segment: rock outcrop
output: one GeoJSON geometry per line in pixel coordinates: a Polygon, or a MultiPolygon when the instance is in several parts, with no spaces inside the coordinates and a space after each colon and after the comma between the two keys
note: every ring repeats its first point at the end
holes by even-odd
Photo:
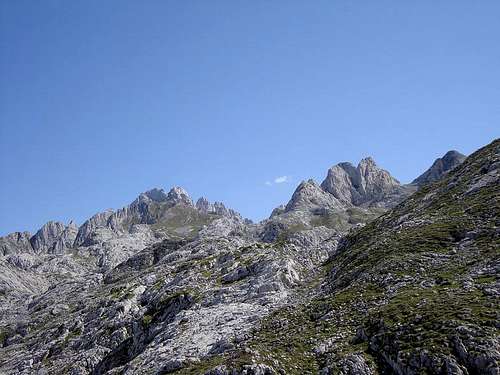
{"type": "Polygon", "coordinates": [[[85,245],[92,233],[98,228],[106,226],[109,218],[114,212],[113,210],[109,209],[107,210],[96,214],[82,224],[78,230],[77,236],[76,236],[74,244],[76,246],[80,246],[85,245]]]}
{"type": "Polygon", "coordinates": [[[295,191],[291,199],[286,206],[275,209],[268,220],[262,223],[263,227],[260,237],[266,240],[281,236],[285,233],[299,229],[323,226],[342,232],[354,226],[371,220],[402,201],[416,190],[416,186],[410,185],[402,185],[386,171],[378,167],[371,157],[362,160],[357,167],[347,162],[337,164],[328,170],[327,176],[320,186],[314,180],[302,181],[295,191]]]}
{"type": "Polygon", "coordinates": [[[328,209],[342,209],[346,206],[340,200],[332,194],[323,190],[314,180],[311,179],[307,181],[302,181],[296,189],[287,205],[285,207],[284,212],[288,212],[296,210],[308,210],[310,211],[328,209]]]}
{"type": "Polygon", "coordinates": [[[241,218],[241,215],[237,212],[231,209],[226,208],[226,206],[221,202],[217,202],[211,203],[205,198],[201,196],[196,203],[196,207],[201,213],[208,214],[212,214],[220,216],[229,217],[236,217],[241,218]]]}
{"type": "Polygon", "coordinates": [[[78,228],[75,223],[71,221],[67,226],[60,222],[49,221],[38,230],[36,234],[29,239],[34,252],[37,253],[62,253],[67,249],[72,248],[77,234],[78,228]]]}
{"type": "Polygon", "coordinates": [[[31,234],[28,232],[14,232],[0,238],[0,255],[5,255],[21,253],[32,253],[33,249],[30,242],[31,234]]]}

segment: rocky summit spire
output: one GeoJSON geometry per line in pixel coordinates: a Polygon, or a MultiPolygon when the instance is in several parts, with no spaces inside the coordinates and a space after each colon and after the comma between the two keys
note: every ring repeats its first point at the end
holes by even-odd
{"type": "Polygon", "coordinates": [[[35,235],[30,238],[30,243],[34,252],[38,254],[43,253],[53,253],[62,254],[66,249],[71,248],[77,235],[78,229],[75,223],[72,220],[67,226],[60,222],[53,221],[49,221],[40,228],[35,235]]]}
{"type": "Polygon", "coordinates": [[[463,162],[466,158],[466,156],[455,150],[451,150],[446,153],[443,157],[436,159],[430,168],[421,175],[411,182],[420,186],[438,180],[443,177],[446,173],[454,168],[463,162]]]}

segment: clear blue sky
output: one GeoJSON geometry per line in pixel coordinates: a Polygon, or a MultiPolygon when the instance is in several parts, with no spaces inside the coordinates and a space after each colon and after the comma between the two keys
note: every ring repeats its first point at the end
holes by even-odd
{"type": "Polygon", "coordinates": [[[17,230],[35,230],[50,219],[81,223],[89,216],[108,207],[118,208],[129,203],[141,192],[153,187],[184,186],[195,199],[202,195],[211,200],[220,200],[254,220],[268,216],[274,206],[287,201],[300,180],[312,177],[321,182],[329,166],[341,161],[357,162],[368,154],[404,183],[410,181],[450,148],[469,153],[500,135],[500,1],[468,1],[200,1],[62,1],[0,1],[0,235],[17,230]],[[276,184],[275,178],[288,175],[288,181],[276,184]]]}

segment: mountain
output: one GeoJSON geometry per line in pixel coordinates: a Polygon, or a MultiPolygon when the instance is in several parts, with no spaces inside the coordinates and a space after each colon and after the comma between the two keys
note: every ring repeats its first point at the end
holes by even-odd
{"type": "Polygon", "coordinates": [[[498,299],[500,295],[500,231],[498,225],[500,214],[500,139],[473,154],[434,185],[427,185],[389,212],[360,229],[352,231],[342,238],[334,252],[323,266],[324,274],[320,279],[321,285],[304,301],[280,308],[263,320],[249,339],[235,349],[179,372],[183,374],[203,372],[204,366],[218,369],[207,373],[228,374],[248,363],[260,363],[264,373],[309,374],[498,374],[500,369],[499,311],[498,299]]]}
{"type": "Polygon", "coordinates": [[[336,164],[327,171],[327,176],[320,185],[313,180],[303,181],[299,184],[286,206],[275,208],[268,220],[264,222],[261,237],[265,241],[273,241],[280,237],[286,236],[290,231],[321,226],[327,227],[340,233],[354,226],[365,223],[378,216],[390,208],[396,205],[413,193],[417,189],[417,185],[402,185],[384,169],[379,168],[370,156],[360,161],[357,167],[347,162],[336,164]]]}
{"type": "Polygon", "coordinates": [[[0,238],[0,374],[200,374],[211,375],[276,374],[498,374],[500,354],[498,317],[500,233],[498,227],[500,192],[500,140],[496,140],[438,177],[432,184],[403,185],[369,158],[363,159],[357,167],[345,162],[330,168],[322,185],[312,180],[302,181],[287,204],[276,208],[268,219],[253,224],[222,204],[201,198],[195,204],[182,188],[154,189],[141,194],[129,206],[96,214],[76,230],[60,223],[48,223],[36,234],[16,233],[0,238]]]}
{"type": "Polygon", "coordinates": [[[437,158],[430,168],[421,175],[411,182],[413,183],[411,184],[422,185],[441,179],[443,175],[462,163],[466,158],[466,156],[455,150],[448,151],[442,158],[437,158]]]}
{"type": "Polygon", "coordinates": [[[350,163],[341,163],[334,166],[328,170],[327,176],[320,186],[324,189],[345,204],[364,207],[376,206],[387,207],[392,207],[412,192],[401,185],[398,180],[391,176],[389,172],[378,167],[375,162],[370,156],[360,161],[356,168],[350,163]]]}

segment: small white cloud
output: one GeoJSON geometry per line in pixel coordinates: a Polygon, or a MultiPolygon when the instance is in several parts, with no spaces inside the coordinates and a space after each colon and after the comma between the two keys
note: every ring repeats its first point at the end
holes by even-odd
{"type": "Polygon", "coordinates": [[[273,184],[269,181],[267,181],[266,180],[265,185],[270,186],[273,184]]]}
{"type": "Polygon", "coordinates": [[[287,176],[278,176],[280,177],[276,177],[274,180],[275,183],[278,184],[284,183],[289,181],[289,177],[287,176]]]}

